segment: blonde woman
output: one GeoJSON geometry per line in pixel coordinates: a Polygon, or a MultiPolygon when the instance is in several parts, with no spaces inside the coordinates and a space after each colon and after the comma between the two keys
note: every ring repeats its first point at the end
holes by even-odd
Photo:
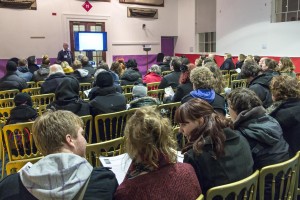
{"type": "Polygon", "coordinates": [[[126,125],[125,132],[125,144],[126,150],[132,160],[132,161],[124,181],[118,188],[115,194],[115,200],[129,199],[131,200],[150,199],[163,199],[184,200],[195,199],[202,193],[194,170],[191,165],[182,163],[177,163],[176,148],[176,144],[172,136],[172,132],[170,123],[168,119],[164,118],[152,107],[144,107],[137,110],[135,114],[130,118],[126,125]]]}

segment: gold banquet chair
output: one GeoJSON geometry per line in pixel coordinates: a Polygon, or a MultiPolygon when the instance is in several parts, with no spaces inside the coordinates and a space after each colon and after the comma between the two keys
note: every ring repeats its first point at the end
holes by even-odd
{"type": "Polygon", "coordinates": [[[247,80],[245,79],[241,79],[239,80],[233,80],[231,83],[231,90],[235,90],[233,89],[243,87],[246,88],[247,86],[247,80]]]}
{"type": "Polygon", "coordinates": [[[97,143],[91,144],[87,144],[86,149],[86,157],[88,161],[91,165],[95,167],[99,167],[100,166],[100,162],[99,158],[100,156],[104,156],[108,157],[119,155],[124,153],[124,147],[123,149],[124,141],[124,137],[120,137],[108,141],[97,143]]]}
{"type": "Polygon", "coordinates": [[[0,108],[11,107],[15,107],[15,103],[13,98],[9,98],[7,99],[0,99],[0,108]]]}
{"type": "Polygon", "coordinates": [[[298,185],[298,181],[299,159],[299,151],[294,157],[284,162],[264,167],[260,170],[259,179],[259,199],[265,199],[266,187],[266,183],[269,182],[270,190],[269,192],[271,196],[267,199],[273,200],[278,199],[292,199],[298,195],[295,189],[298,185]]]}
{"type": "Polygon", "coordinates": [[[127,104],[129,104],[133,99],[132,93],[123,93],[125,97],[127,104]]]}
{"type": "Polygon", "coordinates": [[[161,82],[151,82],[153,83],[148,83],[147,85],[148,91],[153,90],[157,90],[160,83],[161,82]]]}
{"type": "Polygon", "coordinates": [[[11,89],[13,90],[8,90],[0,91],[0,99],[14,98],[17,93],[18,95],[19,91],[18,89],[11,89]]]}
{"type": "Polygon", "coordinates": [[[83,91],[88,90],[92,88],[92,84],[90,83],[80,83],[80,91],[85,92],[83,91]]]}
{"type": "Polygon", "coordinates": [[[36,87],[36,82],[32,81],[28,82],[27,81],[27,86],[28,88],[32,88],[36,87]]]}
{"type": "Polygon", "coordinates": [[[26,93],[30,95],[30,96],[39,95],[40,95],[40,92],[41,88],[39,87],[34,87],[30,88],[27,88],[22,90],[22,93],[26,93]]]}
{"type": "Polygon", "coordinates": [[[6,171],[7,175],[11,175],[10,174],[18,172],[19,170],[29,162],[33,164],[37,162],[42,158],[43,158],[42,156],[40,157],[32,158],[28,159],[20,160],[11,161],[6,164],[6,171]]]}
{"type": "Polygon", "coordinates": [[[92,143],[92,131],[93,123],[93,119],[92,115],[86,115],[84,116],[80,116],[80,117],[82,120],[84,124],[85,137],[87,141],[89,144],[92,143]]]}
{"type": "Polygon", "coordinates": [[[147,95],[157,99],[161,102],[163,102],[164,94],[165,94],[165,90],[163,89],[158,89],[156,90],[151,90],[147,92],[147,95]]]}
{"type": "Polygon", "coordinates": [[[122,86],[121,86],[123,93],[132,93],[132,88],[133,90],[134,85],[124,85],[122,86]]]}
{"type": "Polygon", "coordinates": [[[7,120],[10,116],[10,114],[11,110],[15,107],[6,107],[4,108],[0,108],[0,123],[3,125],[5,125],[7,121],[7,120]]]}
{"type": "MultiPolygon", "coordinates": [[[[127,119],[128,118],[130,113],[126,110],[118,112],[103,114],[102,114],[95,116],[94,120],[96,132],[96,141],[97,143],[101,141],[105,141],[124,136],[123,135],[127,119]]],[[[94,137],[92,140],[95,141],[94,137]]]]}
{"type": "Polygon", "coordinates": [[[222,199],[226,199],[226,197],[231,197],[233,199],[238,199],[238,197],[241,197],[241,199],[250,200],[256,200],[257,187],[258,187],[259,172],[257,169],[253,174],[248,177],[236,182],[231,183],[224,185],[219,186],[209,189],[206,195],[206,200],[211,200],[216,197],[221,197],[222,199]]]}
{"type": "Polygon", "coordinates": [[[36,87],[41,87],[42,85],[45,81],[40,81],[36,82],[36,87]]]}
{"type": "Polygon", "coordinates": [[[181,102],[174,102],[176,103],[172,103],[162,104],[158,106],[158,109],[162,116],[165,117],[169,118],[170,121],[172,126],[175,127],[176,125],[174,118],[175,118],[175,113],[177,109],[181,104],[181,102]]]}
{"type": "Polygon", "coordinates": [[[204,195],[202,194],[195,200],[204,200],[204,195]]]}
{"type": "Polygon", "coordinates": [[[230,83],[229,74],[224,74],[226,75],[222,75],[223,79],[223,84],[224,82],[225,87],[229,87],[230,85],[229,86],[230,83]]]}
{"type": "Polygon", "coordinates": [[[54,93],[50,93],[48,94],[44,94],[31,96],[33,103],[34,107],[37,108],[41,105],[47,105],[54,101],[55,99],[55,95],[54,93]]]}
{"type": "Polygon", "coordinates": [[[171,71],[163,71],[162,74],[162,76],[165,76],[173,72],[171,71]]]}

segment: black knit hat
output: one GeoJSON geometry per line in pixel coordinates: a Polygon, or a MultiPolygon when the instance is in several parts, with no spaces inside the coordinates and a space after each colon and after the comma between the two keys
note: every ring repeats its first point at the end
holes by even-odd
{"type": "Polygon", "coordinates": [[[8,61],[6,65],[6,70],[9,71],[13,72],[17,70],[17,64],[16,63],[12,61],[8,61]]]}
{"type": "Polygon", "coordinates": [[[15,96],[14,101],[16,106],[18,106],[25,103],[29,106],[32,106],[32,100],[29,94],[25,93],[19,93],[15,96]]]}
{"type": "Polygon", "coordinates": [[[113,85],[113,77],[111,73],[106,71],[102,71],[104,72],[101,72],[97,75],[96,80],[96,85],[101,88],[106,87],[114,86],[113,85]]]}

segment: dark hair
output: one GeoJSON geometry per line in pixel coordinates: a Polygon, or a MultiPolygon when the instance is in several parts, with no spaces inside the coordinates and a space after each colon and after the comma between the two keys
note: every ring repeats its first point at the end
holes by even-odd
{"type": "Polygon", "coordinates": [[[99,65],[97,67],[97,69],[103,69],[107,71],[109,71],[109,67],[108,64],[103,61],[99,62],[99,65]]]}
{"type": "Polygon", "coordinates": [[[256,63],[258,64],[261,58],[261,57],[257,55],[256,54],[253,58],[256,63]]]}
{"type": "Polygon", "coordinates": [[[137,63],[135,59],[129,59],[126,63],[126,67],[129,68],[136,69],[137,67],[137,63]]]}
{"type": "Polygon", "coordinates": [[[180,72],[180,68],[182,63],[180,58],[176,57],[174,57],[171,61],[171,66],[173,66],[174,71],[179,72],[180,72]]]}
{"type": "Polygon", "coordinates": [[[163,62],[164,57],[164,53],[158,53],[157,56],[156,62],[159,63],[163,62]]]}
{"type": "Polygon", "coordinates": [[[255,77],[258,75],[261,70],[261,68],[256,62],[252,60],[247,60],[249,61],[244,61],[244,63],[241,69],[241,73],[240,74],[242,78],[246,78],[255,77]]]}
{"type": "Polygon", "coordinates": [[[206,57],[208,58],[205,58],[203,62],[204,64],[212,62],[215,63],[215,62],[212,58],[206,57]]]}
{"type": "Polygon", "coordinates": [[[182,60],[181,61],[182,65],[187,65],[191,62],[190,61],[188,58],[184,57],[180,59],[182,60]]]}
{"type": "MultiPolygon", "coordinates": [[[[186,65],[188,66],[183,65],[185,66],[184,69],[185,70],[182,70],[182,72],[179,79],[179,83],[182,84],[186,83],[186,82],[190,81],[190,74],[191,70],[195,68],[196,67],[195,65],[190,63],[191,64],[186,65]]],[[[184,68],[180,68],[182,69],[183,69],[184,68]]]]}
{"type": "Polygon", "coordinates": [[[229,127],[231,123],[222,116],[216,113],[211,105],[205,101],[198,98],[195,98],[183,104],[176,110],[175,117],[175,121],[178,123],[185,123],[189,120],[194,121],[202,118],[203,124],[192,131],[190,135],[189,141],[182,150],[183,153],[187,151],[192,148],[196,154],[200,154],[206,141],[209,137],[213,144],[213,150],[217,158],[224,155],[224,143],[226,139],[223,129],[229,127]]]}
{"type": "Polygon", "coordinates": [[[28,65],[32,65],[35,64],[35,56],[29,56],[27,59],[28,65]]]}
{"type": "Polygon", "coordinates": [[[236,88],[228,95],[227,100],[230,107],[232,109],[237,113],[237,115],[241,113],[242,111],[246,110],[250,110],[255,107],[260,106],[262,106],[262,102],[256,94],[255,92],[247,88],[236,88]]]}
{"type": "Polygon", "coordinates": [[[275,60],[272,59],[268,60],[270,59],[266,59],[265,62],[266,66],[268,66],[268,69],[274,71],[276,71],[278,64],[275,60]]]}
{"type": "Polygon", "coordinates": [[[8,61],[6,65],[6,70],[12,72],[16,71],[17,69],[17,64],[13,61],[8,61]]]}

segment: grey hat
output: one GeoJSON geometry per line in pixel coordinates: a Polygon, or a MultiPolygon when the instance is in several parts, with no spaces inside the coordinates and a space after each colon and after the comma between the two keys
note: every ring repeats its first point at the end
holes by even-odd
{"type": "Polygon", "coordinates": [[[135,99],[136,97],[139,98],[147,96],[147,87],[143,85],[135,85],[132,90],[132,94],[135,99]]]}

